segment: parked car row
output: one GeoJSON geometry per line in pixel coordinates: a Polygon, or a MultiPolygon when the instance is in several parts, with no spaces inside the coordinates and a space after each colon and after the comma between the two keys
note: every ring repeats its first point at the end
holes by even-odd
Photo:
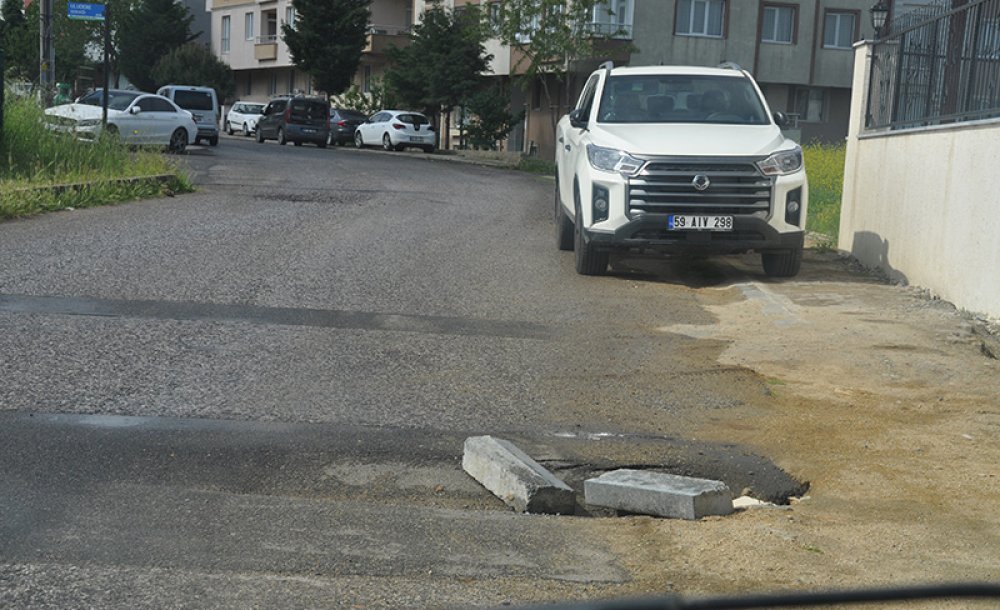
{"type": "Polygon", "coordinates": [[[198,143],[203,139],[213,146],[218,145],[219,135],[218,123],[219,106],[216,94],[213,88],[182,85],[167,85],[159,89],[156,94],[132,90],[109,89],[107,93],[107,126],[103,125],[105,91],[99,89],[80,97],[74,102],[57,105],[44,110],[46,128],[60,132],[69,133],[82,140],[95,140],[103,133],[114,136],[127,145],[148,145],[163,146],[175,153],[183,152],[190,143],[198,143]]]}
{"type": "Polygon", "coordinates": [[[120,90],[108,90],[107,128],[102,127],[104,90],[100,89],[82,97],[75,102],[52,107],[45,110],[46,127],[55,131],[72,134],[82,140],[96,140],[106,128],[107,135],[119,138],[123,143],[134,145],[154,145],[163,146],[173,153],[182,153],[189,143],[198,139],[199,128],[192,113],[182,108],[164,96],[136,91],[120,90]]]}
{"type": "Polygon", "coordinates": [[[396,110],[383,110],[369,117],[357,111],[329,107],[325,100],[305,97],[278,97],[265,104],[242,101],[235,102],[227,114],[225,130],[230,136],[239,130],[244,136],[254,135],[258,143],[274,140],[283,145],[290,142],[297,146],[308,142],[324,148],[328,145],[344,145],[353,142],[357,147],[380,146],[387,150],[401,150],[407,147],[416,147],[428,152],[435,151],[436,135],[428,118],[421,113],[396,110]]]}

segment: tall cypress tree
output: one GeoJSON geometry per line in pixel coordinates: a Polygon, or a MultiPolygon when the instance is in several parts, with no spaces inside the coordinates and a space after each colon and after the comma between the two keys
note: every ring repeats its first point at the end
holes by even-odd
{"type": "Polygon", "coordinates": [[[296,15],[294,24],[284,24],[282,28],[283,36],[296,66],[311,76],[315,87],[329,95],[338,95],[349,87],[360,62],[361,56],[367,42],[371,0],[292,0],[296,15]]]}

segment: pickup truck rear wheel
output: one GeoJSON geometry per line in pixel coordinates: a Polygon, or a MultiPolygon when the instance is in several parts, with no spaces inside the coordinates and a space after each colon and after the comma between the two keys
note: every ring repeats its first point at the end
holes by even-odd
{"type": "Polygon", "coordinates": [[[762,263],[766,275],[770,277],[792,277],[798,274],[800,269],[802,256],[803,252],[801,248],[791,250],[767,252],[762,252],[762,263]]]}
{"type": "Polygon", "coordinates": [[[558,249],[564,251],[570,251],[574,249],[574,226],[566,214],[560,200],[560,193],[557,180],[555,189],[554,214],[556,240],[558,249]]]}
{"type": "Polygon", "coordinates": [[[606,272],[609,260],[609,253],[597,251],[592,245],[586,242],[583,232],[583,216],[581,212],[578,191],[575,195],[576,202],[575,209],[576,217],[574,225],[575,268],[578,273],[584,275],[602,275],[606,272]]]}

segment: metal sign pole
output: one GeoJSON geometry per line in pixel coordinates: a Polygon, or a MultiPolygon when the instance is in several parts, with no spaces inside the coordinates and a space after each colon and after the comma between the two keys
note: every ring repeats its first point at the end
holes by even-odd
{"type": "Polygon", "coordinates": [[[104,31],[103,84],[102,107],[102,133],[107,124],[107,116],[110,80],[110,49],[111,45],[110,32],[110,21],[111,5],[110,0],[105,0],[104,13],[104,31]]]}

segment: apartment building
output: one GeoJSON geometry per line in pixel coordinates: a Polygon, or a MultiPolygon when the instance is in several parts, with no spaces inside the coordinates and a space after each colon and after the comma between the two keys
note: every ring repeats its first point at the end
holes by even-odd
{"type": "MultiPolygon", "coordinates": [[[[236,85],[236,97],[246,100],[264,101],[275,95],[300,93],[315,94],[311,78],[295,67],[281,34],[281,25],[295,20],[295,11],[291,0],[206,0],[206,9],[211,15],[211,47],[218,57],[233,69],[236,85]]],[[[372,79],[383,74],[386,64],[385,50],[391,46],[408,44],[408,34],[413,21],[413,0],[373,0],[371,8],[371,21],[368,41],[354,82],[365,92],[371,87],[372,79]]]]}

